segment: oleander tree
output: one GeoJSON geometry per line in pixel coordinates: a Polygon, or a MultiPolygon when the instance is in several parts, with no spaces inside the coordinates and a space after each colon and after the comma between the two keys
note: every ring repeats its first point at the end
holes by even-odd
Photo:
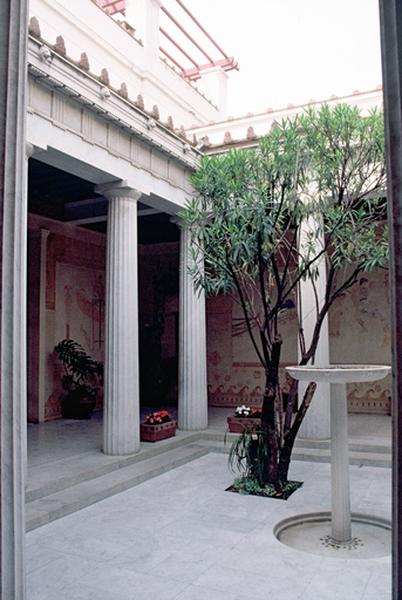
{"type": "Polygon", "coordinates": [[[298,398],[296,381],[292,383],[288,394],[284,394],[279,382],[282,341],[281,331],[284,313],[290,310],[297,311],[299,283],[308,278],[316,295],[315,322],[311,339],[306,339],[299,320],[300,365],[305,365],[314,357],[323,323],[331,306],[355,285],[361,273],[386,266],[388,258],[387,243],[383,115],[378,109],[363,117],[357,107],[341,104],[334,107],[324,106],[318,111],[311,109],[291,120],[287,119],[277,124],[255,149],[233,150],[224,155],[204,156],[192,180],[195,193],[182,215],[192,234],[192,263],[191,272],[196,290],[210,295],[229,294],[241,307],[246,331],[265,374],[261,427],[257,434],[244,434],[232,449],[240,463],[245,459],[246,474],[262,485],[269,484],[279,491],[288,483],[288,473],[294,441],[313,397],[315,384],[310,382],[302,398],[298,398]],[[326,268],[325,295],[318,297],[317,277],[323,260],[326,268]]]}

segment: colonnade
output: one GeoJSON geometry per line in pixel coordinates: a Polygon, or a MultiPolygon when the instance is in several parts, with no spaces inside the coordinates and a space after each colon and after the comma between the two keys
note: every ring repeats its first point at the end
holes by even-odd
{"type": "MultiPolygon", "coordinates": [[[[126,455],[139,451],[139,408],[138,323],[137,203],[142,192],[128,187],[124,181],[96,187],[96,191],[109,199],[107,239],[105,355],[105,397],[103,423],[103,452],[112,455],[126,455]]],[[[177,221],[181,231],[180,250],[179,372],[178,424],[180,429],[197,430],[206,428],[208,424],[205,296],[195,292],[189,269],[191,240],[190,232],[177,221]]]]}

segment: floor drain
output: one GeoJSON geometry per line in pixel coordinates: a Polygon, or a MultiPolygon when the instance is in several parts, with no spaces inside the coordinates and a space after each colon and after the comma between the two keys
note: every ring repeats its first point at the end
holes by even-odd
{"type": "Polygon", "coordinates": [[[334,549],[356,550],[365,545],[364,544],[361,539],[356,537],[351,539],[350,542],[344,543],[340,543],[333,539],[329,534],[325,536],[320,538],[321,544],[325,547],[330,547],[334,549]]]}

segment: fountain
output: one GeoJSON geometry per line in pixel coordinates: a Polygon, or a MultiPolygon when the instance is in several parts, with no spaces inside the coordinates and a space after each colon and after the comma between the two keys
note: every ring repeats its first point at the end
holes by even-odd
{"type": "Polygon", "coordinates": [[[326,382],[330,384],[331,403],[330,412],[331,436],[331,484],[332,506],[331,513],[315,513],[307,515],[299,515],[283,521],[276,526],[275,534],[280,541],[294,547],[320,554],[325,554],[324,548],[343,550],[351,557],[350,549],[360,550],[355,557],[367,558],[383,554],[389,540],[390,523],[384,519],[369,515],[351,514],[350,503],[348,434],[346,384],[350,382],[364,382],[382,379],[390,372],[390,367],[377,365],[334,365],[325,367],[312,365],[286,367],[287,372],[295,379],[302,381],[326,382]],[[358,538],[352,536],[352,521],[359,534],[358,538]],[[327,530],[330,522],[330,534],[327,530]]]}

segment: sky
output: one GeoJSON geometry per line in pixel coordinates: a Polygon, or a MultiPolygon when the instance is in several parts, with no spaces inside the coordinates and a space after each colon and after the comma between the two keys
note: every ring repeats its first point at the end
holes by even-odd
{"type": "Polygon", "coordinates": [[[327,98],[333,94],[340,96],[358,90],[362,91],[373,89],[381,83],[381,63],[378,6],[378,0],[185,0],[186,5],[220,44],[226,53],[235,57],[241,67],[239,72],[233,71],[229,73],[229,91],[228,114],[234,116],[265,111],[268,107],[281,108],[290,103],[295,104],[327,98]]]}

